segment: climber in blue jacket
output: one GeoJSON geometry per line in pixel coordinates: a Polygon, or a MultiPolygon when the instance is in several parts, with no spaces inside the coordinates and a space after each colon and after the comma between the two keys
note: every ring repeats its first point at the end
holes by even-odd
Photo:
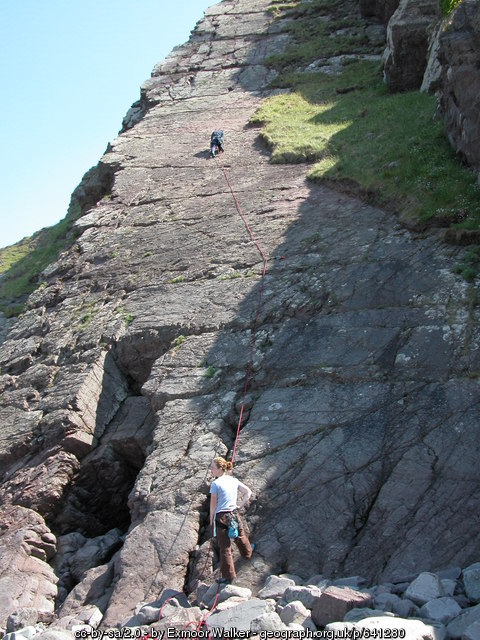
{"type": "Polygon", "coordinates": [[[220,152],[224,152],[223,144],[224,142],[224,134],[223,130],[216,130],[211,133],[210,150],[210,157],[214,158],[216,154],[220,152]]]}

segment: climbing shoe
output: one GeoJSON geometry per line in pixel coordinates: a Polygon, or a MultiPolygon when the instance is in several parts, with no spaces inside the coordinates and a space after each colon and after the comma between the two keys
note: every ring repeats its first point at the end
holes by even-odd
{"type": "Polygon", "coordinates": [[[220,585],[226,585],[233,584],[233,579],[218,578],[217,580],[216,578],[216,583],[220,585]]]}

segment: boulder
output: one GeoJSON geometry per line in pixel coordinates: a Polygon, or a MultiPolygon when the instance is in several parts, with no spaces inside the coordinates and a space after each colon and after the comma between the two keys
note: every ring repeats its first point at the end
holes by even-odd
{"type": "Polygon", "coordinates": [[[384,78],[389,91],[394,92],[417,89],[421,86],[427,65],[427,55],[429,47],[429,29],[441,18],[438,0],[400,0],[399,6],[388,23],[387,32],[387,46],[385,52],[384,78]]]}
{"type": "Polygon", "coordinates": [[[112,553],[121,547],[121,531],[117,529],[113,529],[104,535],[86,540],[82,546],[70,557],[69,562],[70,570],[73,578],[76,583],[81,582],[86,572],[92,568],[101,565],[114,554],[112,553]]]}
{"type": "Polygon", "coordinates": [[[8,633],[4,636],[4,640],[32,640],[37,633],[37,629],[33,626],[26,626],[16,631],[8,633]]]}
{"type": "Polygon", "coordinates": [[[114,576],[113,563],[107,565],[103,565],[90,569],[84,573],[82,581],[71,590],[58,611],[58,615],[62,617],[69,616],[78,616],[78,612],[88,605],[94,605],[104,612],[111,593],[111,584],[114,576]]]}
{"type": "Polygon", "coordinates": [[[37,623],[38,617],[38,613],[36,609],[31,607],[24,607],[26,608],[21,608],[15,611],[10,615],[8,616],[6,624],[6,632],[13,632],[28,626],[33,626],[37,623]]]}
{"type": "Polygon", "coordinates": [[[480,623],[480,604],[463,610],[461,614],[448,623],[447,628],[449,638],[453,638],[455,640],[462,638],[463,635],[471,625],[480,623]]]}
{"type": "Polygon", "coordinates": [[[467,163],[476,169],[480,168],[480,49],[478,44],[480,36],[480,4],[475,0],[463,0],[446,20],[440,36],[439,59],[442,66],[442,74],[439,103],[444,116],[444,123],[446,134],[456,153],[467,163]]]}
{"type": "Polygon", "coordinates": [[[476,602],[480,602],[480,563],[475,563],[463,570],[463,581],[466,595],[471,601],[476,602]]]}
{"type": "Polygon", "coordinates": [[[216,627],[220,627],[226,630],[236,629],[240,631],[250,631],[251,621],[273,611],[271,607],[265,600],[254,598],[253,599],[218,613],[216,612],[209,616],[208,623],[210,628],[216,627]]]}
{"type": "Polygon", "coordinates": [[[397,595],[392,593],[381,593],[374,597],[374,605],[379,608],[385,611],[392,612],[401,617],[405,617],[406,618],[416,614],[417,610],[418,610],[415,604],[407,598],[401,598],[397,595]]]}
{"type": "Polygon", "coordinates": [[[152,637],[154,637],[155,632],[159,633],[159,638],[161,632],[168,629],[181,629],[186,627],[194,629],[204,615],[204,612],[198,607],[194,607],[186,608],[180,607],[170,611],[168,616],[151,625],[151,629],[152,637]],[[194,622],[193,626],[189,624],[194,622]]]}
{"type": "Polygon", "coordinates": [[[289,587],[295,586],[295,581],[289,578],[282,578],[278,576],[272,575],[267,578],[264,586],[258,593],[258,597],[263,598],[279,598],[283,596],[285,591],[289,587]]]}
{"type": "Polygon", "coordinates": [[[302,603],[307,609],[312,609],[314,603],[322,595],[322,590],[315,586],[312,585],[308,586],[299,586],[289,587],[284,591],[283,598],[287,603],[298,601],[302,603]]]}
{"type": "Polygon", "coordinates": [[[113,626],[120,620],[132,613],[137,603],[143,601],[151,601],[168,583],[181,592],[183,586],[184,572],[189,559],[185,549],[193,549],[198,538],[197,531],[198,523],[192,515],[185,516],[178,512],[151,511],[142,522],[132,529],[121,550],[115,557],[114,566],[117,577],[105,615],[104,625],[113,626]],[[176,566],[175,570],[166,568],[163,560],[167,557],[176,566]],[[152,580],[148,581],[143,578],[147,575],[152,576],[152,580]],[[152,571],[152,562],[156,570],[152,571]]]}
{"type": "Polygon", "coordinates": [[[461,636],[461,640],[479,640],[480,636],[480,621],[472,623],[469,627],[468,626],[461,636]]]}
{"type": "Polygon", "coordinates": [[[442,597],[435,599],[428,602],[422,606],[419,612],[419,617],[426,618],[441,623],[446,624],[461,614],[462,610],[461,608],[454,599],[446,597],[442,597]]]}
{"type": "Polygon", "coordinates": [[[347,587],[338,587],[330,586],[323,591],[320,596],[315,599],[312,610],[312,620],[318,626],[322,627],[331,622],[339,621],[343,620],[347,612],[354,608],[368,607],[372,601],[371,594],[353,590],[347,587]]]}
{"type": "Polygon", "coordinates": [[[457,582],[456,580],[446,579],[441,579],[441,580],[445,593],[446,596],[452,596],[454,595],[457,588],[457,582]]]}
{"type": "Polygon", "coordinates": [[[423,572],[410,584],[405,593],[405,597],[409,599],[417,605],[421,606],[433,599],[439,598],[445,595],[445,590],[439,577],[435,574],[427,572],[423,572]]]}
{"type": "Polygon", "coordinates": [[[252,591],[247,588],[243,588],[233,584],[229,585],[221,586],[219,590],[219,584],[213,583],[208,590],[203,596],[202,600],[208,608],[213,605],[214,601],[219,604],[233,597],[242,598],[243,600],[247,600],[252,596],[252,591]]]}
{"type": "Polygon", "coordinates": [[[280,631],[286,629],[286,625],[282,621],[277,613],[273,612],[267,612],[258,617],[253,619],[250,624],[250,631],[254,634],[256,634],[267,631],[273,631],[271,632],[280,631]]]}
{"type": "Polygon", "coordinates": [[[299,601],[293,601],[285,606],[280,613],[280,617],[282,621],[287,625],[293,623],[303,624],[308,617],[310,617],[310,611],[299,601]]]}

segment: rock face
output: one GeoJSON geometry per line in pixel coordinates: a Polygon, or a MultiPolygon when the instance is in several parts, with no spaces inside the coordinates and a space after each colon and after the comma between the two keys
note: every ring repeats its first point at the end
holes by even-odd
{"type": "Polygon", "coordinates": [[[366,18],[374,18],[384,24],[387,24],[399,5],[399,0],[360,0],[359,4],[361,15],[366,18]]]}
{"type": "Polygon", "coordinates": [[[480,169],[480,5],[474,0],[463,0],[448,18],[441,34],[438,56],[442,66],[442,74],[440,94],[440,105],[444,115],[446,133],[457,154],[471,166],[480,169]]]}
{"type": "MultiPolygon", "coordinates": [[[[210,8],[187,44],[176,48],[143,86],[141,100],[127,116],[124,129],[101,160],[98,175],[109,176],[110,194],[95,202],[107,183],[90,178],[82,197],[87,209],[76,224],[76,244],[44,273],[45,286],[30,297],[28,310],[11,328],[0,349],[2,407],[0,413],[1,530],[0,625],[18,609],[34,607],[45,617],[52,615],[57,586],[65,617],[97,624],[112,626],[134,620],[137,603],[153,603],[166,587],[180,590],[213,577],[208,528],[208,468],[212,457],[231,452],[238,422],[264,265],[239,216],[219,162],[223,165],[268,262],[253,353],[253,363],[235,462],[235,474],[253,488],[255,496],[245,516],[257,548],[252,562],[238,562],[238,578],[256,594],[269,573],[384,576],[478,561],[478,548],[468,515],[479,511],[479,312],[476,289],[451,274],[456,256],[435,237],[418,237],[401,228],[390,214],[305,180],[306,167],[273,165],[248,120],[267,94],[271,73],[264,58],[284,48],[286,36],[266,11],[270,0],[229,0],[210,8]],[[210,132],[225,129],[226,152],[217,162],[207,158],[210,132]]],[[[259,625],[275,624],[262,603],[254,616],[268,616],[259,625]]]]}
{"type": "Polygon", "coordinates": [[[441,17],[438,0],[400,0],[398,7],[387,25],[387,47],[385,51],[384,77],[388,90],[394,92],[420,88],[422,83],[427,64],[427,56],[429,48],[429,33],[432,27],[441,17]]]}
{"type": "Polygon", "coordinates": [[[443,21],[440,21],[432,31],[431,34],[427,58],[427,63],[420,90],[429,93],[436,93],[441,86],[442,68],[439,58],[440,36],[444,27],[443,21]]]}

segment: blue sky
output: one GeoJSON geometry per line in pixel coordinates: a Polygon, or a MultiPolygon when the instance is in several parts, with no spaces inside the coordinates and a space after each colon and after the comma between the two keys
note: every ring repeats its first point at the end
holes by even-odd
{"type": "Polygon", "coordinates": [[[206,8],[215,4],[214,0],[67,0],[0,0],[0,247],[7,246],[42,228],[56,223],[65,215],[71,194],[85,172],[100,159],[109,141],[115,138],[121,126],[122,119],[132,103],[138,99],[140,84],[149,77],[155,64],[166,57],[173,47],[186,41],[206,8]]]}

